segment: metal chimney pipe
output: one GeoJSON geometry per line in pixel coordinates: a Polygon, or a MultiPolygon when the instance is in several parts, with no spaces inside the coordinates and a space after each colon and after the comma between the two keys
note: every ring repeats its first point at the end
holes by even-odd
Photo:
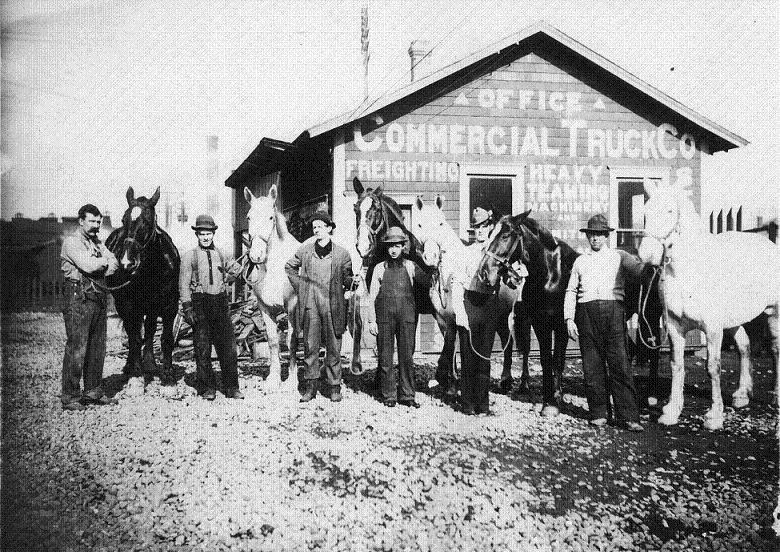
{"type": "Polygon", "coordinates": [[[408,52],[410,57],[411,67],[410,74],[411,82],[415,82],[415,74],[419,75],[423,74],[423,68],[428,65],[428,62],[430,58],[429,52],[431,51],[429,40],[419,39],[411,42],[408,52]]]}

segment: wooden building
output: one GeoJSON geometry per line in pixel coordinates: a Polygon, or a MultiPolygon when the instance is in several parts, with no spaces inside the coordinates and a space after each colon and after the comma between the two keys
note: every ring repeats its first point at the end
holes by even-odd
{"type": "MultiPolygon", "coordinates": [[[[241,191],[245,185],[256,194],[265,193],[273,182],[281,189],[281,207],[295,225],[319,205],[328,205],[337,225],[335,239],[354,248],[353,176],[357,176],[367,186],[381,186],[412,216],[411,205],[419,194],[429,201],[442,193],[448,220],[464,239],[468,237],[469,213],[476,204],[489,201],[502,215],[532,209],[532,216],[577,249],[587,247],[578,229],[595,213],[605,213],[616,230],[611,245],[632,250],[638,245],[638,231],[643,227],[644,183],[649,180],[689,184],[695,204],[700,208],[702,156],[748,144],[746,140],[689,109],[543,21],[390,94],[363,103],[359,108],[302,132],[292,143],[265,139],[225,182],[236,192],[234,225],[237,233],[246,228],[246,207],[241,191]]],[[[428,323],[422,325],[421,348],[436,350],[435,329],[428,323]]]]}

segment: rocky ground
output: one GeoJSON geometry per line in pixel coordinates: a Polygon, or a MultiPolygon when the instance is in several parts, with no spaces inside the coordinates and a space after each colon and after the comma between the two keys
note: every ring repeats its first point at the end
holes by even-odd
{"type": "MultiPolygon", "coordinates": [[[[685,411],[679,426],[668,428],[647,421],[645,434],[632,434],[609,427],[597,431],[587,425],[581,368],[574,359],[566,373],[567,413],[553,419],[542,418],[528,398],[491,394],[494,417],[469,418],[444,405],[427,386],[436,359],[425,357],[418,364],[420,410],[386,408],[369,396],[374,373],[349,378],[342,404],[322,398],[300,406],[294,388],[266,394],[262,366],[241,362],[244,401],[201,401],[190,386],[195,366],[187,359],[176,364],[184,376],[175,388],[146,387],[137,379],[120,388],[119,338],[110,339],[105,375],[120,404],[78,412],[62,412],[58,399],[64,331],[60,316],[49,314],[9,315],[3,319],[2,535],[3,550],[622,550],[778,550],[771,524],[778,488],[778,446],[775,435],[776,409],[769,407],[772,372],[767,359],[757,359],[756,392],[752,405],[738,412],[729,409],[723,431],[704,431],[699,418],[707,408],[709,387],[701,361],[691,356],[685,411]]],[[[725,394],[736,387],[735,357],[725,354],[725,394]]],[[[533,367],[534,387],[542,384],[538,366],[533,367]]]]}

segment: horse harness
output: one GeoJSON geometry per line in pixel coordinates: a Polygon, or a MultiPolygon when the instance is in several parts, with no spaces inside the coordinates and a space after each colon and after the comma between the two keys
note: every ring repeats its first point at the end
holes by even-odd
{"type": "MultiPolygon", "coordinates": [[[[521,281],[523,277],[512,267],[510,260],[514,254],[518,247],[518,245],[522,245],[523,241],[522,233],[510,225],[510,233],[516,235],[518,239],[514,241],[508,252],[505,256],[501,256],[494,253],[487,249],[484,252],[485,255],[495,260],[500,267],[506,270],[508,276],[515,285],[521,281]]],[[[521,246],[521,252],[523,249],[521,246]]]]}

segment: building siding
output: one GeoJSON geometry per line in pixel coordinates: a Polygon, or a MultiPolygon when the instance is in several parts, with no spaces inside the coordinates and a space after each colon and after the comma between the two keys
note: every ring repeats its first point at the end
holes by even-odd
{"type": "MultiPolygon", "coordinates": [[[[667,108],[627,93],[625,89],[577,64],[573,59],[548,53],[526,52],[516,59],[482,75],[467,72],[442,83],[421,106],[419,96],[411,96],[381,111],[382,123],[374,128],[360,120],[359,126],[345,128],[343,180],[334,181],[334,197],[346,196],[345,205],[355,202],[351,181],[356,175],[368,187],[382,186],[390,196],[422,196],[429,202],[442,193],[448,222],[464,237],[468,218],[461,196],[464,171],[479,173],[479,166],[504,167],[518,179],[520,198],[513,198],[513,203],[532,210],[531,216],[575,248],[587,247],[578,230],[591,215],[601,211],[615,218],[618,201],[611,190],[611,171],[633,166],[640,177],[644,168],[666,170],[672,183],[681,178],[690,181],[693,201],[700,207],[701,152],[708,149],[691,125],[667,108]],[[571,140],[571,124],[577,126],[575,140],[571,140]]],[[[439,332],[428,319],[421,329],[421,349],[436,350],[435,335],[439,332]]]]}

